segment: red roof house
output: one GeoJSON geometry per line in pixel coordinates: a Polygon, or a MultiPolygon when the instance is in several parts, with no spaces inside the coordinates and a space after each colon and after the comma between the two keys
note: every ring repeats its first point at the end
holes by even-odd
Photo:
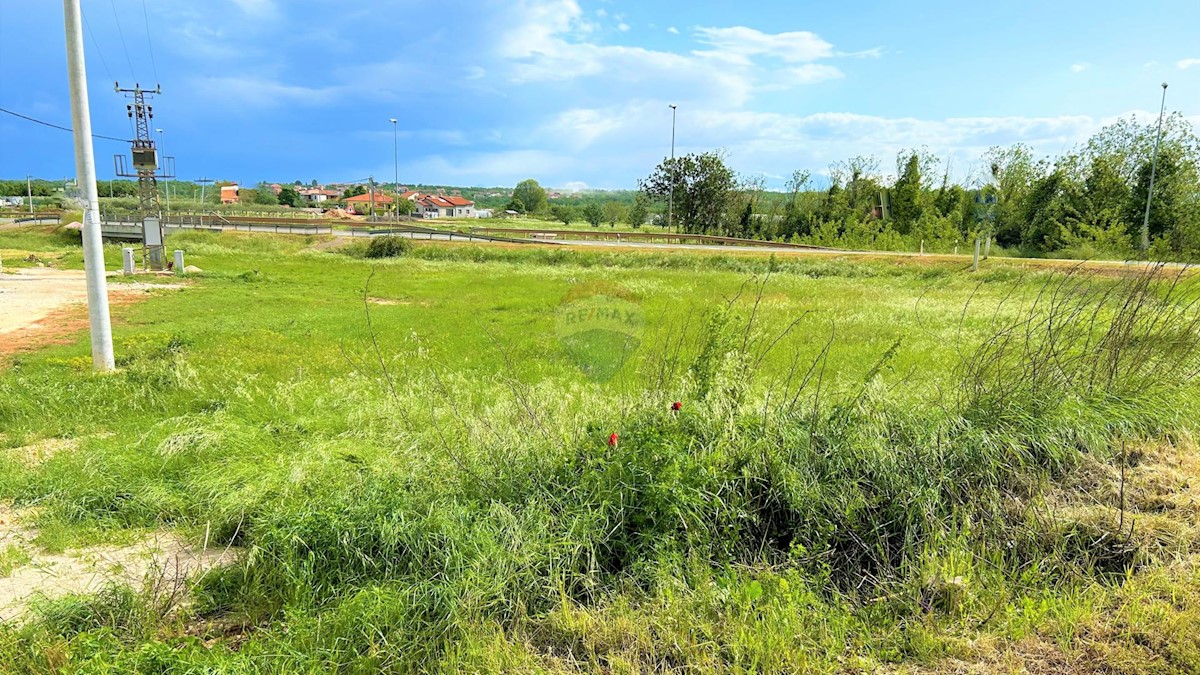
{"type": "Polygon", "coordinates": [[[431,195],[423,195],[415,199],[416,208],[414,215],[425,218],[475,218],[474,202],[459,196],[431,195]]]}

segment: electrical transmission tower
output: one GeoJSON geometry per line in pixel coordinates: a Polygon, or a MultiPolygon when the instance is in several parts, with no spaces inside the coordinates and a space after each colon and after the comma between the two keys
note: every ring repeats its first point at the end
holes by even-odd
{"type": "Polygon", "coordinates": [[[115,88],[117,93],[125,94],[133,103],[127,104],[127,114],[135,123],[136,137],[132,142],[132,164],[125,155],[114,155],[116,174],[122,177],[138,178],[139,215],[143,228],[143,256],[150,269],[163,270],[166,264],[161,202],[158,187],[158,179],[174,178],[174,157],[164,157],[160,164],[157,145],[152,135],[153,107],[147,104],[147,98],[161,94],[161,86],[151,90],[142,90],[138,84],[132,89],[121,89],[118,82],[115,88]]]}

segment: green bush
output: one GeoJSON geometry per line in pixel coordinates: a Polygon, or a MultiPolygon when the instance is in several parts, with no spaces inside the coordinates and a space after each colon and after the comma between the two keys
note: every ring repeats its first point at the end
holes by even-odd
{"type": "Polygon", "coordinates": [[[412,246],[411,241],[405,238],[389,235],[372,238],[365,252],[365,257],[374,259],[398,257],[402,256],[410,250],[412,246]]]}

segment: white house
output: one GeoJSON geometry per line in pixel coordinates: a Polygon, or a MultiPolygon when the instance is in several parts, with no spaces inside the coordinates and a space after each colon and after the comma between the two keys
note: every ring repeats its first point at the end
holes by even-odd
{"type": "Polygon", "coordinates": [[[299,195],[306,201],[310,203],[321,203],[330,200],[336,200],[341,194],[335,190],[313,188],[311,189],[303,189],[299,191],[299,195]]]}
{"type": "Polygon", "coordinates": [[[472,218],[476,217],[473,201],[457,196],[424,195],[418,197],[413,200],[416,206],[414,216],[425,218],[472,218]]]}

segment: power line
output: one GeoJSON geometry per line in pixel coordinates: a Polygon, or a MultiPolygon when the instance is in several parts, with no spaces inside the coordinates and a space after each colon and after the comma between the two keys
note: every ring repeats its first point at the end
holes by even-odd
{"type": "Polygon", "coordinates": [[[128,48],[124,38],[117,10],[115,4],[115,0],[110,0],[115,22],[127,62],[130,69],[131,77],[136,80],[136,72],[129,54],[128,48]]]}
{"type": "Polygon", "coordinates": [[[147,42],[154,76],[156,83],[160,81],[158,75],[150,27],[148,17],[148,13],[146,4],[146,0],[142,0],[143,8],[143,13],[145,25],[147,42]]]}
{"type": "Polygon", "coordinates": [[[88,20],[86,14],[81,12],[85,26],[98,56],[110,80],[115,82],[117,78],[114,78],[105,58],[102,50],[100,49],[99,44],[95,37],[88,20]]]}
{"type": "MultiPolygon", "coordinates": [[[[73,129],[54,124],[18,113],[4,108],[0,108],[0,112],[8,114],[41,125],[56,129],[73,133],[73,129]]],[[[93,138],[124,143],[128,143],[128,140],[99,134],[92,134],[93,138]]]]}

